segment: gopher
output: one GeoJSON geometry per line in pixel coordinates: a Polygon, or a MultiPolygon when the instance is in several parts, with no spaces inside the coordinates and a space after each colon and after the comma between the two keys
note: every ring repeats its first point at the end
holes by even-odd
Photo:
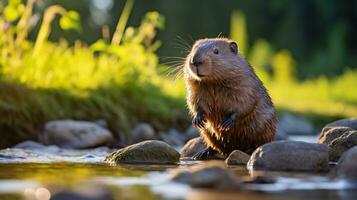
{"type": "Polygon", "coordinates": [[[187,57],[186,57],[183,69],[187,92],[187,103],[191,114],[193,118],[193,125],[200,130],[200,133],[208,147],[201,151],[194,156],[194,160],[200,160],[207,159],[213,154],[218,152],[226,156],[230,154],[233,150],[241,150],[247,153],[251,153],[258,147],[273,140],[275,136],[277,119],[275,108],[268,93],[261,80],[259,79],[250,65],[240,53],[236,42],[223,38],[214,38],[210,39],[203,39],[196,41],[187,57]]]}

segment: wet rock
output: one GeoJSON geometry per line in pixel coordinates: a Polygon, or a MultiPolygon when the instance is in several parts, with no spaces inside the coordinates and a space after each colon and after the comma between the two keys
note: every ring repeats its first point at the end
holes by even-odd
{"type": "Polygon", "coordinates": [[[354,130],[357,130],[357,118],[349,118],[351,119],[346,119],[338,120],[334,122],[330,123],[326,125],[325,126],[322,131],[323,132],[325,132],[334,127],[348,127],[354,130]]]}
{"type": "Polygon", "coordinates": [[[176,150],[166,143],[161,141],[151,140],[147,140],[118,150],[112,153],[105,158],[105,161],[111,163],[141,163],[162,164],[175,164],[179,161],[180,155],[176,150]]]}
{"type": "Polygon", "coordinates": [[[355,146],[344,153],[339,160],[338,163],[336,170],[337,175],[338,177],[352,180],[356,181],[357,179],[357,146],[355,146]]]}
{"type": "Polygon", "coordinates": [[[324,128],[320,135],[318,142],[319,143],[327,144],[328,145],[330,149],[329,148],[330,161],[337,161],[343,153],[349,149],[350,148],[357,145],[357,130],[355,130],[349,127],[341,127],[331,126],[326,128],[324,128]]]}
{"type": "Polygon", "coordinates": [[[333,161],[337,161],[344,152],[353,147],[357,145],[357,131],[355,130],[351,131],[349,131],[345,132],[340,136],[335,139],[328,144],[329,148],[330,146],[329,152],[330,160],[333,161]]]}
{"type": "Polygon", "coordinates": [[[279,120],[278,127],[287,134],[290,135],[310,135],[314,133],[313,130],[313,126],[307,121],[300,117],[295,116],[290,114],[284,114],[279,120]]]}
{"type": "Polygon", "coordinates": [[[224,167],[223,163],[215,161],[210,161],[203,164],[193,166],[186,169],[177,169],[172,172],[172,179],[173,181],[191,185],[192,187],[203,188],[231,189],[236,188],[240,186],[240,182],[231,171],[224,167]]]}
{"type": "Polygon", "coordinates": [[[327,145],[323,144],[319,144],[296,141],[277,141],[263,145],[255,150],[250,159],[247,166],[250,170],[265,170],[288,171],[328,171],[329,167],[328,163],[329,161],[328,149],[327,145]]]}
{"type": "MultiPolygon", "coordinates": [[[[197,137],[188,141],[182,148],[180,151],[181,157],[181,158],[186,159],[190,159],[200,151],[204,150],[206,147],[206,145],[201,137],[197,137]]],[[[222,155],[218,153],[214,155],[209,159],[224,159],[226,158],[222,155]]]]}
{"type": "Polygon", "coordinates": [[[330,144],[332,141],[341,136],[345,133],[354,130],[348,127],[332,127],[330,128],[324,130],[326,131],[322,131],[319,137],[318,143],[326,144],[330,144]]]}
{"type": "Polygon", "coordinates": [[[185,141],[186,143],[187,141],[197,137],[199,137],[199,130],[196,128],[192,126],[191,125],[188,129],[187,127],[186,134],[187,137],[185,141]]]}
{"type": "Polygon", "coordinates": [[[155,131],[153,127],[150,124],[146,123],[140,123],[134,128],[132,132],[133,142],[135,143],[140,142],[146,140],[150,140],[155,139],[155,131]]]}
{"type": "Polygon", "coordinates": [[[70,148],[87,148],[94,147],[102,145],[109,143],[113,141],[113,137],[110,131],[100,126],[93,122],[82,121],[68,120],[56,120],[48,122],[45,126],[45,130],[43,134],[39,139],[41,143],[48,144],[53,144],[61,147],[70,148]]]}
{"type": "Polygon", "coordinates": [[[227,165],[246,165],[250,158],[250,155],[246,154],[246,153],[239,150],[234,150],[228,157],[225,161],[227,165]]]}

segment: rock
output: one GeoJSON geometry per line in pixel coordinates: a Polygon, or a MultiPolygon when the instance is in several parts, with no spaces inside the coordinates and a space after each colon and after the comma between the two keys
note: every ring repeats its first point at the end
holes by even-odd
{"type": "Polygon", "coordinates": [[[357,130],[357,118],[351,118],[349,119],[344,119],[335,121],[326,125],[325,126],[322,131],[323,132],[329,131],[327,130],[333,127],[348,127],[354,130],[357,130]]]}
{"type": "Polygon", "coordinates": [[[319,137],[318,143],[325,144],[329,144],[335,139],[339,137],[345,133],[346,132],[348,132],[354,130],[348,127],[332,127],[330,128],[324,130],[326,131],[322,131],[319,137]]]}
{"type": "Polygon", "coordinates": [[[281,125],[278,124],[275,137],[275,140],[288,140],[289,138],[288,134],[285,132],[281,126],[281,125]]]}
{"type": "Polygon", "coordinates": [[[180,155],[176,150],[166,143],[161,141],[153,140],[147,140],[118,150],[112,153],[105,158],[105,161],[111,163],[140,163],[161,164],[175,164],[179,161],[180,155]]]}
{"type": "Polygon", "coordinates": [[[328,146],[330,147],[329,151],[330,161],[337,161],[344,152],[353,147],[357,145],[357,131],[355,130],[351,131],[344,132],[341,136],[340,136],[329,143],[328,146]]]}
{"type": "Polygon", "coordinates": [[[329,155],[330,161],[337,161],[343,153],[349,149],[350,148],[357,145],[357,130],[355,130],[349,127],[341,127],[331,126],[327,128],[324,128],[320,135],[318,143],[326,144],[330,147],[329,151],[329,155]]]}
{"type": "Polygon", "coordinates": [[[185,139],[186,141],[186,136],[175,129],[168,129],[170,130],[166,133],[160,133],[160,138],[165,142],[171,145],[171,146],[178,147],[183,146],[185,139]]]}
{"type": "MultiPolygon", "coordinates": [[[[182,148],[180,151],[181,157],[185,159],[190,158],[197,154],[200,151],[206,148],[206,145],[201,137],[197,137],[188,141],[182,148]]],[[[209,159],[224,159],[226,158],[222,155],[218,153],[214,155],[209,159]]]]}
{"type": "Polygon", "coordinates": [[[251,176],[243,178],[242,182],[245,184],[272,184],[276,182],[276,179],[272,177],[263,175],[259,175],[255,176],[251,176]]]}
{"type": "Polygon", "coordinates": [[[36,149],[45,148],[46,146],[37,142],[28,140],[29,141],[26,141],[19,143],[14,146],[14,148],[27,149],[36,149]]]}
{"type": "Polygon", "coordinates": [[[151,140],[155,139],[155,131],[153,127],[150,124],[146,123],[140,123],[133,129],[132,134],[133,142],[135,143],[140,142],[146,140],[151,140]]]}
{"type": "Polygon", "coordinates": [[[236,188],[240,186],[240,182],[231,171],[224,167],[221,162],[213,161],[209,161],[201,165],[197,165],[190,167],[186,169],[177,169],[172,172],[172,176],[171,178],[173,181],[191,185],[192,187],[205,188],[229,189],[236,188]]]}
{"type": "Polygon", "coordinates": [[[103,161],[103,159],[109,152],[113,151],[105,147],[100,147],[100,148],[80,150],[76,149],[64,149],[51,145],[52,146],[47,146],[36,148],[9,148],[0,150],[0,163],[57,163],[61,162],[82,163],[97,163],[103,161]]]}
{"type": "Polygon", "coordinates": [[[265,170],[288,171],[328,171],[329,167],[328,163],[329,161],[328,147],[324,144],[319,144],[296,141],[277,141],[265,144],[254,151],[247,165],[248,169],[253,170],[265,170]]]}
{"type": "Polygon", "coordinates": [[[185,142],[186,142],[192,139],[200,136],[199,130],[196,128],[192,126],[191,125],[188,129],[187,127],[186,134],[187,137],[185,142]]]}
{"type": "Polygon", "coordinates": [[[313,130],[313,126],[308,122],[302,118],[289,114],[284,114],[280,119],[278,125],[278,129],[280,129],[289,135],[310,135],[314,133],[313,130]]]}
{"type": "Polygon", "coordinates": [[[246,153],[239,150],[234,150],[228,157],[225,161],[227,165],[246,165],[250,158],[250,155],[246,154],[246,153]]]}
{"type": "Polygon", "coordinates": [[[31,150],[35,150],[43,152],[52,153],[57,153],[61,151],[62,151],[58,146],[54,145],[44,145],[34,141],[24,141],[14,146],[14,148],[23,149],[31,150]]]}
{"type": "Polygon", "coordinates": [[[355,146],[344,153],[339,160],[336,169],[336,173],[338,177],[356,181],[357,179],[357,146],[355,146]]]}
{"type": "Polygon", "coordinates": [[[108,128],[108,124],[106,120],[104,119],[98,119],[94,121],[93,122],[102,127],[106,129],[108,128]]]}
{"type": "Polygon", "coordinates": [[[54,121],[46,122],[44,134],[39,139],[41,143],[48,144],[53,144],[61,147],[70,148],[87,148],[94,147],[102,145],[109,143],[113,141],[113,137],[110,131],[100,126],[93,122],[80,121],[68,120],[56,120],[54,121]]]}

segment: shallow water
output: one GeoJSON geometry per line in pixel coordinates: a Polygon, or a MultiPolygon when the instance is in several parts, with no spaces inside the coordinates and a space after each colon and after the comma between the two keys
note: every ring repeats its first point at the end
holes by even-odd
{"type": "MultiPolygon", "coordinates": [[[[145,200],[164,199],[246,199],[250,200],[287,199],[319,199],[323,200],[342,199],[357,199],[357,193],[352,184],[341,181],[334,181],[329,179],[322,175],[278,173],[276,172],[270,175],[279,177],[276,183],[272,184],[248,184],[245,189],[234,191],[219,191],[211,190],[193,189],[186,185],[170,182],[170,170],[177,167],[185,167],[197,162],[187,162],[179,166],[151,165],[126,165],[112,166],[105,164],[97,164],[89,163],[85,164],[77,163],[57,163],[22,163],[0,164],[0,199],[48,199],[49,195],[53,199],[119,199],[134,200],[141,199],[145,200]]],[[[230,169],[240,176],[250,176],[245,167],[234,167],[230,169]]]]}
{"type": "MultiPolygon", "coordinates": [[[[213,199],[226,200],[236,199],[253,200],[291,199],[318,200],[333,200],[337,199],[350,200],[357,200],[357,184],[331,178],[326,174],[276,172],[252,172],[256,174],[263,174],[275,178],[276,182],[268,184],[246,184],[240,189],[233,191],[224,191],[208,189],[194,189],[187,185],[170,182],[170,171],[177,168],[183,168],[200,163],[196,161],[182,161],[177,165],[122,165],[112,166],[102,162],[104,158],[111,150],[107,148],[100,148],[89,150],[67,150],[49,146],[44,149],[10,149],[0,150],[0,200],[13,200],[17,199],[34,200],[58,199],[65,200],[90,199],[137,200],[184,199],[195,200],[200,199],[209,200],[213,199]]],[[[230,170],[243,179],[251,175],[244,165],[235,167],[229,167],[230,170]]]]}

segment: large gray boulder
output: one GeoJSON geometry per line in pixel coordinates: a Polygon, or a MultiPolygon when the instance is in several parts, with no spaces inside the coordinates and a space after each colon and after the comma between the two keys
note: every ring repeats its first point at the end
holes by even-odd
{"type": "Polygon", "coordinates": [[[328,171],[329,167],[328,163],[329,161],[328,149],[327,145],[323,144],[310,143],[297,141],[277,141],[265,144],[254,151],[247,165],[250,170],[265,170],[288,171],[328,171]]]}
{"type": "Polygon", "coordinates": [[[67,148],[89,148],[107,144],[113,142],[113,137],[110,131],[104,128],[93,122],[82,121],[68,120],[54,120],[46,123],[44,133],[40,136],[39,141],[45,144],[51,144],[67,148]]]}
{"type": "Polygon", "coordinates": [[[336,173],[338,177],[352,180],[356,181],[357,179],[357,146],[350,149],[343,154],[339,160],[338,163],[336,170],[336,173]]]}
{"type": "Polygon", "coordinates": [[[128,163],[133,164],[137,163],[164,164],[175,164],[179,162],[180,154],[176,150],[166,143],[161,141],[153,140],[147,140],[118,150],[112,153],[105,158],[105,161],[109,163],[128,163]]]}

